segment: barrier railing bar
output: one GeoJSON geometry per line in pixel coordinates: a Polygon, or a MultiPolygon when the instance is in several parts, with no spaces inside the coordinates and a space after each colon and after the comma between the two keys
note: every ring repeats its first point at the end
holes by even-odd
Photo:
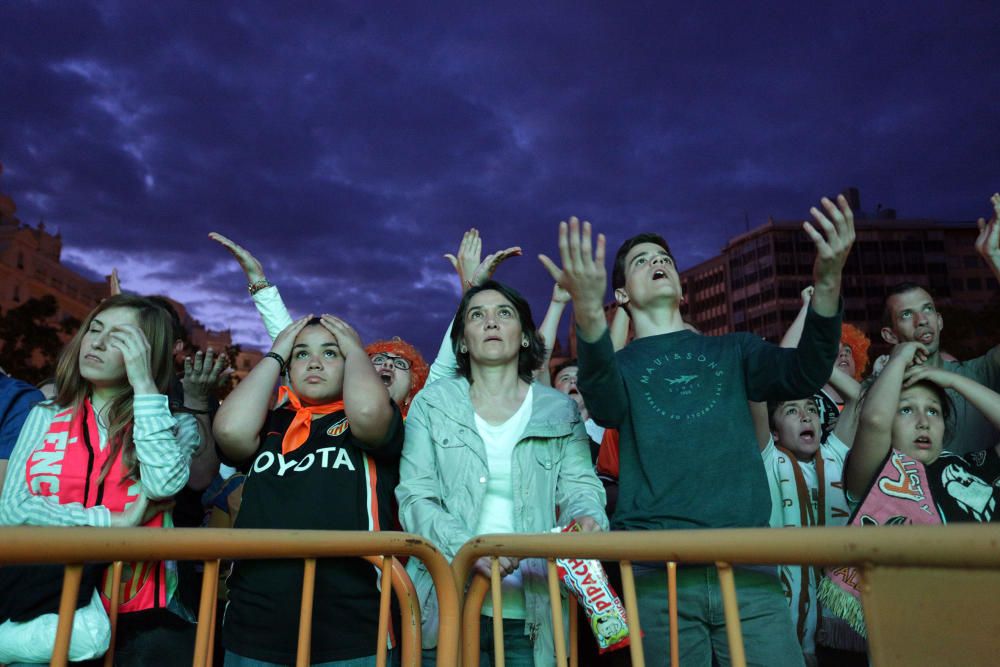
{"type": "Polygon", "coordinates": [[[59,607],[58,623],[51,664],[55,667],[66,667],[68,660],[68,654],[75,608],[83,570],[83,565],[78,563],[64,565],[64,578],[59,607]]]}
{"type": "MultiPolygon", "coordinates": [[[[140,528],[126,528],[110,531],[65,527],[1,527],[0,532],[0,563],[64,563],[85,562],[184,560],[285,559],[357,557],[373,553],[389,553],[416,557],[424,563],[435,584],[441,626],[438,639],[437,661],[441,667],[452,667],[457,664],[461,621],[459,593],[452,570],[441,552],[430,542],[419,536],[401,532],[336,531],[182,528],[156,531],[140,528]]],[[[415,591],[411,591],[413,616],[419,624],[419,611],[415,591]]],[[[411,657],[420,660],[419,646],[411,657]]]]}
{"type": "MultiPolygon", "coordinates": [[[[391,564],[391,586],[396,595],[402,616],[401,623],[401,634],[399,642],[401,649],[401,667],[420,667],[422,659],[421,648],[421,618],[420,607],[415,588],[399,560],[394,557],[391,564]]],[[[376,567],[380,567],[383,562],[383,556],[366,556],[363,558],[376,567]]]]}
{"type": "Polygon", "coordinates": [[[667,562],[668,594],[669,635],[670,643],[671,667],[679,667],[679,634],[677,622],[677,562],[667,562]]]}
{"type": "Polygon", "coordinates": [[[746,663],[737,596],[733,569],[730,564],[723,562],[716,563],[722,596],[727,634],[730,650],[730,660],[733,667],[746,667],[746,663]]]}
{"type": "Polygon", "coordinates": [[[569,646],[570,656],[569,660],[570,667],[578,667],[579,661],[578,630],[578,622],[579,606],[576,600],[571,595],[568,604],[569,632],[569,646]]]}
{"type": "Polygon", "coordinates": [[[310,663],[312,618],[313,603],[315,588],[316,558],[305,558],[304,563],[302,595],[301,602],[296,667],[309,667],[310,663]]]}
{"type": "Polygon", "coordinates": [[[644,667],[644,656],[641,639],[641,627],[638,608],[638,601],[631,561],[625,560],[619,562],[622,581],[622,591],[626,613],[630,640],[629,645],[630,655],[633,667],[644,667]]]}
{"type": "Polygon", "coordinates": [[[386,667],[388,636],[388,629],[390,617],[390,597],[392,590],[392,566],[395,558],[391,556],[382,556],[380,583],[381,583],[379,616],[377,635],[377,642],[376,663],[377,667],[386,667]]]}
{"type": "Polygon", "coordinates": [[[491,561],[490,569],[491,573],[491,596],[493,612],[492,622],[494,639],[494,663],[496,667],[505,667],[505,649],[503,639],[502,598],[502,589],[499,559],[494,557],[491,561]]]}
{"type": "Polygon", "coordinates": [[[111,631],[108,651],[106,652],[103,663],[104,667],[112,667],[115,649],[115,644],[117,637],[117,623],[119,615],[119,611],[121,590],[121,579],[123,568],[123,562],[117,559],[112,566],[112,586],[110,602],[109,620],[111,631]]]}
{"type": "Polygon", "coordinates": [[[217,582],[218,576],[219,561],[205,560],[204,565],[203,578],[202,582],[195,641],[195,650],[193,660],[194,667],[207,667],[212,644],[212,612],[215,605],[215,599],[212,593],[213,586],[212,579],[217,582]]]}
{"type": "Polygon", "coordinates": [[[551,558],[547,560],[547,578],[553,624],[553,638],[557,665],[566,665],[566,648],[562,612],[562,598],[560,592],[558,570],[555,560],[551,558]]]}
{"type": "Polygon", "coordinates": [[[218,575],[220,568],[220,560],[212,561],[215,565],[215,572],[216,576],[212,577],[210,596],[213,602],[211,606],[211,616],[209,630],[208,648],[206,658],[206,667],[213,667],[216,625],[217,621],[218,599],[218,589],[219,579],[218,575]]]}
{"type": "Polygon", "coordinates": [[[997,528],[989,524],[952,524],[947,526],[897,526],[889,528],[871,528],[849,527],[832,529],[825,527],[800,528],[793,531],[770,530],[767,539],[760,539],[762,529],[729,529],[576,533],[557,535],[528,534],[516,535],[483,535],[467,542],[456,555],[452,565],[457,578],[467,577],[475,558],[490,555],[530,558],[567,557],[618,561],[625,555],[633,562],[669,560],[681,563],[710,563],[722,561],[749,565],[787,563],[790,551],[795,553],[797,562],[821,566],[858,565],[863,563],[886,564],[898,567],[927,567],[996,568],[1000,561],[1000,542],[997,528]],[[886,531],[892,531],[888,540],[886,531]]]}
{"type": "Polygon", "coordinates": [[[463,598],[463,608],[462,613],[463,631],[461,635],[462,649],[461,656],[463,665],[478,665],[480,657],[480,618],[483,604],[487,594],[491,589],[491,582],[482,576],[474,576],[463,598]]]}

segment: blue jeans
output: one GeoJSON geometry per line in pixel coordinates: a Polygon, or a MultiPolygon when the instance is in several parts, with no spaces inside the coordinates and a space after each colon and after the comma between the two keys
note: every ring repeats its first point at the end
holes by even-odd
{"type": "MultiPolygon", "coordinates": [[[[802,667],[804,663],[802,652],[794,630],[789,609],[776,574],[770,569],[734,568],[734,576],[747,664],[765,667],[802,667]]],[[[686,667],[710,667],[714,664],[725,666],[730,664],[730,655],[718,575],[715,566],[678,567],[677,578],[677,614],[680,663],[686,667]]],[[[667,577],[665,567],[645,567],[637,565],[634,569],[641,626],[644,632],[643,647],[646,664],[651,665],[668,665],[670,653],[667,577]]]]}
{"type": "MultiPolygon", "coordinates": [[[[224,667],[286,667],[278,663],[271,663],[242,656],[227,650],[225,653],[225,658],[224,667]]],[[[376,663],[376,655],[365,657],[319,663],[312,663],[312,667],[375,667],[376,663]]],[[[395,651],[394,650],[389,652],[387,664],[392,665],[392,655],[395,651]]]]}
{"type": "MultiPolygon", "coordinates": [[[[529,638],[525,633],[525,621],[518,619],[505,619],[503,625],[504,658],[505,666],[514,667],[533,667],[533,647],[529,638]]],[[[493,639],[494,641],[493,618],[485,615],[480,618],[480,667],[492,667],[494,652],[493,639]]],[[[423,649],[422,654],[421,667],[436,667],[436,649],[423,649]]]]}

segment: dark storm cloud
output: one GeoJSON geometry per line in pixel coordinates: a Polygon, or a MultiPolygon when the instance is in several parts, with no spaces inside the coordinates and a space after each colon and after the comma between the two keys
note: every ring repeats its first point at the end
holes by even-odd
{"type": "Polygon", "coordinates": [[[63,233],[66,259],[98,276],[117,266],[127,289],[163,292],[181,300],[210,327],[231,327],[241,341],[260,341],[263,332],[245,296],[243,275],[225,251],[205,238],[210,230],[225,233],[257,253],[294,314],[332,310],[355,324],[365,338],[403,335],[431,354],[454,309],[457,294],[451,269],[441,254],[455,250],[464,228],[479,226],[489,249],[523,244],[526,256],[502,268],[499,275],[528,293],[541,319],[551,283],[533,255],[555,252],[556,222],[572,213],[587,217],[609,236],[610,253],[625,236],[650,227],[666,233],[684,267],[715,255],[728,238],[768,218],[801,219],[820,196],[853,184],[861,188],[866,211],[881,203],[907,215],[969,220],[982,212],[996,183],[1000,141],[996,135],[1000,9],[987,2],[836,5],[822,11],[800,2],[756,7],[740,3],[518,3],[493,10],[467,3],[330,4],[98,2],[5,4],[0,30],[3,106],[0,118],[0,158],[7,167],[0,188],[14,196],[24,221],[43,219],[63,233]]]}

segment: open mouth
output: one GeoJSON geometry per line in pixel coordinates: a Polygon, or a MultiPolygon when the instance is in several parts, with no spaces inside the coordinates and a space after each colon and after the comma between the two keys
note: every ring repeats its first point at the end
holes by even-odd
{"type": "Polygon", "coordinates": [[[931,449],[932,445],[931,439],[927,436],[920,436],[914,440],[914,444],[920,449],[925,450],[931,449]]]}
{"type": "Polygon", "coordinates": [[[923,343],[927,344],[933,341],[934,337],[933,332],[924,330],[926,331],[919,332],[917,336],[917,340],[923,343]]]}
{"type": "Polygon", "coordinates": [[[653,271],[652,277],[653,281],[663,279],[667,277],[667,275],[665,271],[661,269],[658,269],[653,271]]]}
{"type": "Polygon", "coordinates": [[[83,359],[98,363],[102,363],[102,359],[101,359],[95,355],[91,354],[90,354],[85,355],[83,359]]]}
{"type": "Polygon", "coordinates": [[[802,442],[810,444],[815,442],[815,431],[810,429],[806,429],[800,433],[799,437],[802,442]]]}
{"type": "Polygon", "coordinates": [[[391,386],[394,380],[394,374],[390,371],[379,371],[379,376],[385,386],[391,386]]]}

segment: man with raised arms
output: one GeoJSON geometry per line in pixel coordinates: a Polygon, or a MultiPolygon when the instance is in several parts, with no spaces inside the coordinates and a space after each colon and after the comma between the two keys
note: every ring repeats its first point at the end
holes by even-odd
{"type": "MultiPolygon", "coordinates": [[[[837,355],[841,324],[840,290],[842,269],[854,240],[853,215],[844,196],[834,202],[825,198],[803,227],[818,248],[814,269],[815,292],[797,349],[783,349],[749,333],[702,337],[686,329],[680,315],[681,289],[674,258],[663,237],[644,233],[625,242],[616,255],[612,281],[616,301],[628,309],[635,328],[636,340],[616,354],[613,350],[602,306],[607,284],[604,235],[592,243],[591,224],[573,219],[560,225],[561,270],[548,257],[540,257],[554,278],[571,294],[575,311],[579,359],[579,387],[596,423],[620,431],[620,490],[612,529],[643,530],[769,526],[770,496],[747,401],[788,400],[815,393],[827,381],[837,355]]],[[[736,583],[748,663],[764,665],[803,665],[803,659],[774,568],[736,568],[736,583]]],[[[716,570],[710,566],[681,567],[678,578],[678,625],[682,665],[709,666],[714,659],[728,665],[729,653],[716,570]]],[[[662,565],[636,568],[645,658],[664,664],[669,653],[667,600],[662,565]]]]}

